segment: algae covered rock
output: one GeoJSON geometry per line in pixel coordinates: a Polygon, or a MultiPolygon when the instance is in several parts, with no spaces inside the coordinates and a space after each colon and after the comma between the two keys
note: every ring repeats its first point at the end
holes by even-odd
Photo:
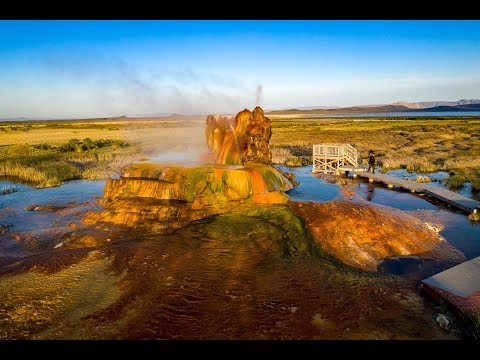
{"type": "Polygon", "coordinates": [[[167,164],[144,163],[130,165],[121,170],[121,179],[109,179],[105,186],[103,204],[107,210],[102,212],[88,214],[85,221],[89,223],[104,222],[130,226],[147,225],[158,230],[179,228],[187,225],[192,221],[231,211],[243,203],[262,204],[285,204],[289,197],[284,193],[293,188],[292,184],[273,167],[262,165],[232,166],[218,165],[209,165],[193,167],[184,167],[167,164]]]}
{"type": "Polygon", "coordinates": [[[259,249],[266,255],[288,257],[298,255],[310,255],[321,258],[324,254],[306,230],[301,220],[284,204],[265,205],[243,204],[232,211],[219,215],[207,221],[197,222],[176,232],[187,237],[190,232],[194,234],[201,233],[206,237],[222,243],[222,246],[227,242],[233,246],[251,249],[245,256],[258,256],[259,249]]]}
{"type": "Polygon", "coordinates": [[[252,112],[246,109],[240,112],[236,115],[235,119],[218,116],[214,117],[210,115],[207,118],[206,138],[209,149],[215,154],[215,163],[222,164],[240,165],[247,164],[270,164],[271,160],[271,155],[269,147],[269,142],[271,135],[271,126],[270,119],[265,116],[263,111],[260,107],[256,107],[252,112]]]}
{"type": "Polygon", "coordinates": [[[476,208],[468,217],[469,220],[474,221],[480,221],[480,210],[479,212],[476,208]]]}
{"type": "Polygon", "coordinates": [[[292,183],[274,168],[268,165],[271,159],[269,144],[271,133],[270,121],[259,106],[252,112],[246,108],[235,117],[207,116],[206,139],[209,149],[215,156],[215,165],[207,165],[192,167],[184,167],[171,164],[145,163],[129,165],[121,170],[120,179],[109,179],[105,185],[103,205],[107,208],[104,212],[88,214],[84,221],[94,223],[98,221],[136,227],[140,225],[158,229],[173,229],[182,227],[195,220],[231,211],[243,203],[260,204],[284,204],[289,199],[285,192],[293,188],[292,183]]]}
{"type": "Polygon", "coordinates": [[[369,271],[377,271],[377,267],[382,260],[389,257],[428,253],[430,257],[447,260],[462,261],[464,256],[447,243],[437,232],[432,230],[418,219],[400,210],[367,204],[342,201],[332,201],[326,203],[288,202],[288,206],[300,217],[304,219],[310,232],[315,240],[325,252],[351,266],[369,271]]]}
{"type": "Polygon", "coordinates": [[[109,179],[105,186],[105,198],[111,199],[124,198],[150,198],[160,200],[176,200],[188,202],[199,202],[202,198],[204,203],[210,205],[233,200],[246,199],[255,194],[264,194],[270,192],[286,192],[294,187],[289,180],[280,173],[273,167],[262,165],[235,166],[209,165],[190,167],[173,166],[168,164],[150,163],[128,165],[121,172],[121,179],[109,179]]]}
{"type": "Polygon", "coordinates": [[[206,122],[207,125],[206,130],[206,139],[208,147],[213,153],[217,154],[219,151],[226,133],[229,131],[233,131],[233,117],[223,117],[220,115],[214,116],[208,114],[206,122]]]}

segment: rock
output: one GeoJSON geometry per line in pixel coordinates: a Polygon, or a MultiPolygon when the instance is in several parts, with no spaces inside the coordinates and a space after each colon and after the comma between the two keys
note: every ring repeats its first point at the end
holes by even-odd
{"type": "Polygon", "coordinates": [[[436,319],[438,326],[444,330],[449,331],[451,328],[451,324],[449,319],[443,314],[439,314],[436,319]]]}
{"type": "Polygon", "coordinates": [[[271,160],[271,154],[269,148],[269,142],[271,135],[271,128],[270,119],[264,116],[264,112],[260,107],[256,107],[253,112],[247,109],[240,112],[236,115],[235,119],[209,115],[206,121],[207,126],[206,131],[207,144],[211,152],[215,154],[215,163],[222,164],[240,165],[247,164],[270,164],[271,160]]]}
{"type": "Polygon", "coordinates": [[[480,221],[480,213],[476,208],[468,217],[469,220],[474,221],[480,221]]]}
{"type": "MultiPolygon", "coordinates": [[[[236,258],[235,267],[241,268],[250,262],[262,262],[265,256],[280,255],[284,257],[289,257],[308,254],[313,257],[323,257],[323,253],[315,243],[303,225],[302,221],[285,204],[263,205],[244,203],[233,210],[204,221],[194,223],[175,232],[175,236],[183,238],[189,238],[194,234],[201,233],[214,244],[220,242],[225,246],[235,248],[236,258]]],[[[213,259],[217,254],[213,251],[211,255],[213,259]]]]}
{"type": "Polygon", "coordinates": [[[321,314],[315,314],[312,319],[311,322],[314,326],[321,330],[325,330],[330,328],[334,328],[335,327],[335,323],[332,321],[323,318],[321,314]]]}
{"type": "Polygon", "coordinates": [[[43,205],[39,205],[33,204],[35,205],[31,205],[24,208],[25,211],[38,211],[55,212],[63,209],[66,207],[60,207],[49,204],[43,205]]]}
{"type": "Polygon", "coordinates": [[[233,131],[233,117],[221,117],[221,115],[213,116],[208,114],[206,122],[207,125],[206,130],[206,138],[208,147],[214,154],[218,154],[223,143],[226,132],[233,131]]]}
{"type": "Polygon", "coordinates": [[[56,245],[55,244],[54,249],[59,248],[63,246],[63,243],[60,243],[56,245]]]}
{"type": "Polygon", "coordinates": [[[43,250],[52,249],[57,242],[64,242],[66,235],[70,229],[68,227],[60,226],[53,226],[55,227],[37,229],[23,232],[20,234],[12,234],[16,240],[20,242],[23,249],[26,250],[43,250]]]}
{"type": "Polygon", "coordinates": [[[147,226],[150,230],[161,231],[181,228],[196,220],[232,211],[242,204],[252,204],[265,205],[286,203],[289,197],[283,193],[293,188],[292,182],[270,165],[271,158],[269,143],[271,132],[270,121],[259,106],[252,111],[246,109],[238,113],[235,118],[208,115],[206,122],[206,139],[209,149],[215,156],[215,163],[220,165],[208,165],[192,167],[183,167],[170,164],[146,163],[129,165],[121,170],[120,179],[109,179],[105,185],[104,198],[101,202],[106,208],[104,212],[87,214],[84,221],[88,223],[104,222],[132,227],[147,226]]]}
{"type": "Polygon", "coordinates": [[[433,182],[433,179],[427,176],[418,175],[415,179],[414,179],[407,177],[403,178],[406,180],[422,183],[433,182]]]}
{"type": "Polygon", "coordinates": [[[110,199],[149,198],[160,200],[175,200],[207,205],[212,205],[228,201],[248,198],[253,194],[262,194],[275,191],[286,192],[294,187],[291,183],[273,167],[261,165],[238,166],[236,167],[216,165],[211,166],[183,167],[156,163],[131,164],[121,170],[121,179],[110,179],[106,182],[104,197],[110,199]]]}
{"type": "Polygon", "coordinates": [[[427,222],[423,223],[423,225],[428,229],[437,233],[439,233],[442,229],[442,227],[440,226],[435,226],[427,222]]]}
{"type": "Polygon", "coordinates": [[[427,182],[431,182],[433,181],[430,177],[426,176],[419,175],[415,178],[415,182],[425,183],[427,182]]]}
{"type": "Polygon", "coordinates": [[[295,180],[295,175],[293,173],[289,173],[280,169],[276,168],[278,172],[279,172],[292,183],[293,186],[296,186],[300,184],[301,183],[295,180]]]}
{"type": "Polygon", "coordinates": [[[286,204],[299,216],[304,219],[308,229],[317,243],[325,252],[351,266],[368,271],[377,271],[377,267],[382,260],[388,257],[405,256],[429,252],[429,256],[452,259],[459,262],[464,258],[459,252],[455,252],[437,232],[427,228],[416,218],[402,211],[393,208],[381,207],[366,203],[355,203],[344,201],[333,201],[325,203],[290,202],[286,204]]]}
{"type": "Polygon", "coordinates": [[[75,248],[80,248],[99,247],[105,245],[104,241],[104,237],[97,234],[80,234],[74,233],[68,235],[68,240],[63,242],[64,246],[70,249],[75,248]]]}
{"type": "Polygon", "coordinates": [[[104,212],[88,214],[84,221],[88,223],[104,222],[133,227],[141,224],[148,225],[151,230],[158,231],[176,229],[187,225],[193,221],[231,211],[243,203],[262,204],[278,204],[287,202],[288,196],[283,193],[293,188],[292,184],[273,167],[262,165],[230,166],[220,165],[211,165],[188,167],[154,163],[128,165],[121,172],[121,179],[109,179],[105,185],[103,205],[107,208],[104,212]]]}
{"type": "Polygon", "coordinates": [[[8,229],[6,226],[0,224],[0,236],[6,233],[8,229]]]}

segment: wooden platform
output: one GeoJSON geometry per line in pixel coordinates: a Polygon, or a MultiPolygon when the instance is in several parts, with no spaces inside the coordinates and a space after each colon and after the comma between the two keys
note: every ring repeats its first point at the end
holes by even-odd
{"type": "Polygon", "coordinates": [[[312,160],[313,164],[312,169],[313,174],[321,172],[326,173],[338,173],[340,168],[346,166],[351,166],[358,167],[358,157],[357,150],[352,145],[344,143],[343,144],[335,143],[326,143],[322,144],[313,145],[313,153],[312,160]]]}
{"type": "Polygon", "coordinates": [[[379,173],[371,173],[364,171],[356,171],[353,173],[362,178],[367,178],[372,182],[374,181],[383,183],[390,187],[396,186],[402,188],[407,189],[413,192],[423,193],[449,204],[468,213],[470,213],[475,210],[480,210],[480,202],[469,198],[449,190],[445,189],[425,183],[419,183],[379,173]]]}
{"type": "Polygon", "coordinates": [[[440,302],[447,301],[459,310],[480,310],[480,257],[478,257],[430,277],[422,281],[422,288],[435,299],[440,302]]]}
{"type": "Polygon", "coordinates": [[[358,174],[358,172],[361,172],[366,170],[365,167],[360,167],[352,165],[345,165],[347,166],[342,166],[338,168],[339,172],[351,172],[354,174],[358,174]]]}

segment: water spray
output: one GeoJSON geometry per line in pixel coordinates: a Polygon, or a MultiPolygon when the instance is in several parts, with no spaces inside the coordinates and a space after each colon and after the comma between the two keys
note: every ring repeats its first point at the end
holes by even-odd
{"type": "Polygon", "coordinates": [[[258,84],[256,90],[256,106],[260,106],[260,101],[262,100],[263,86],[260,84],[258,84]]]}

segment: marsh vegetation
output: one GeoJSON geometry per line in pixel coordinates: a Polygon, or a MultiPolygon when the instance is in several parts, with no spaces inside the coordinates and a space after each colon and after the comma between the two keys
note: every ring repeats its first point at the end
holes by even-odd
{"type": "Polygon", "coordinates": [[[480,191],[480,118],[464,119],[446,118],[441,120],[427,119],[397,119],[393,120],[379,119],[276,119],[272,116],[272,136],[271,141],[272,159],[275,163],[300,166],[311,163],[311,150],[313,144],[324,143],[350,143],[358,149],[361,161],[365,166],[369,149],[375,149],[377,156],[377,164],[385,171],[402,168],[419,173],[425,173],[439,171],[448,171],[451,176],[444,181],[451,188],[459,188],[467,182],[471,182],[473,191],[480,191]]]}
{"type": "Polygon", "coordinates": [[[0,123],[0,175],[41,187],[57,186],[69,180],[80,179],[101,179],[116,175],[124,165],[134,162],[144,160],[153,155],[160,149],[164,150],[177,144],[176,140],[192,134],[191,128],[201,129],[201,123],[185,119],[179,119],[172,121],[153,119],[133,119],[112,121],[103,121],[98,119],[79,121],[57,121],[11,122],[0,123]]]}
{"type": "MultiPolygon", "coordinates": [[[[177,149],[179,143],[188,144],[193,149],[204,149],[205,117],[199,116],[174,118],[86,120],[19,122],[0,123],[0,175],[11,176],[23,181],[28,181],[39,187],[54,186],[71,179],[100,179],[114,175],[126,164],[148,158],[160,150],[177,149]]],[[[388,119],[348,119],[276,118],[272,116],[272,136],[270,142],[273,163],[291,166],[303,166],[311,164],[312,144],[327,142],[350,143],[358,149],[361,163],[366,164],[368,149],[375,149],[377,156],[377,165],[385,171],[401,168],[419,173],[446,171],[451,175],[443,181],[452,189],[459,188],[468,182],[472,184],[472,191],[480,191],[480,118],[463,119],[447,118],[438,119],[402,118],[388,119]]]]}

